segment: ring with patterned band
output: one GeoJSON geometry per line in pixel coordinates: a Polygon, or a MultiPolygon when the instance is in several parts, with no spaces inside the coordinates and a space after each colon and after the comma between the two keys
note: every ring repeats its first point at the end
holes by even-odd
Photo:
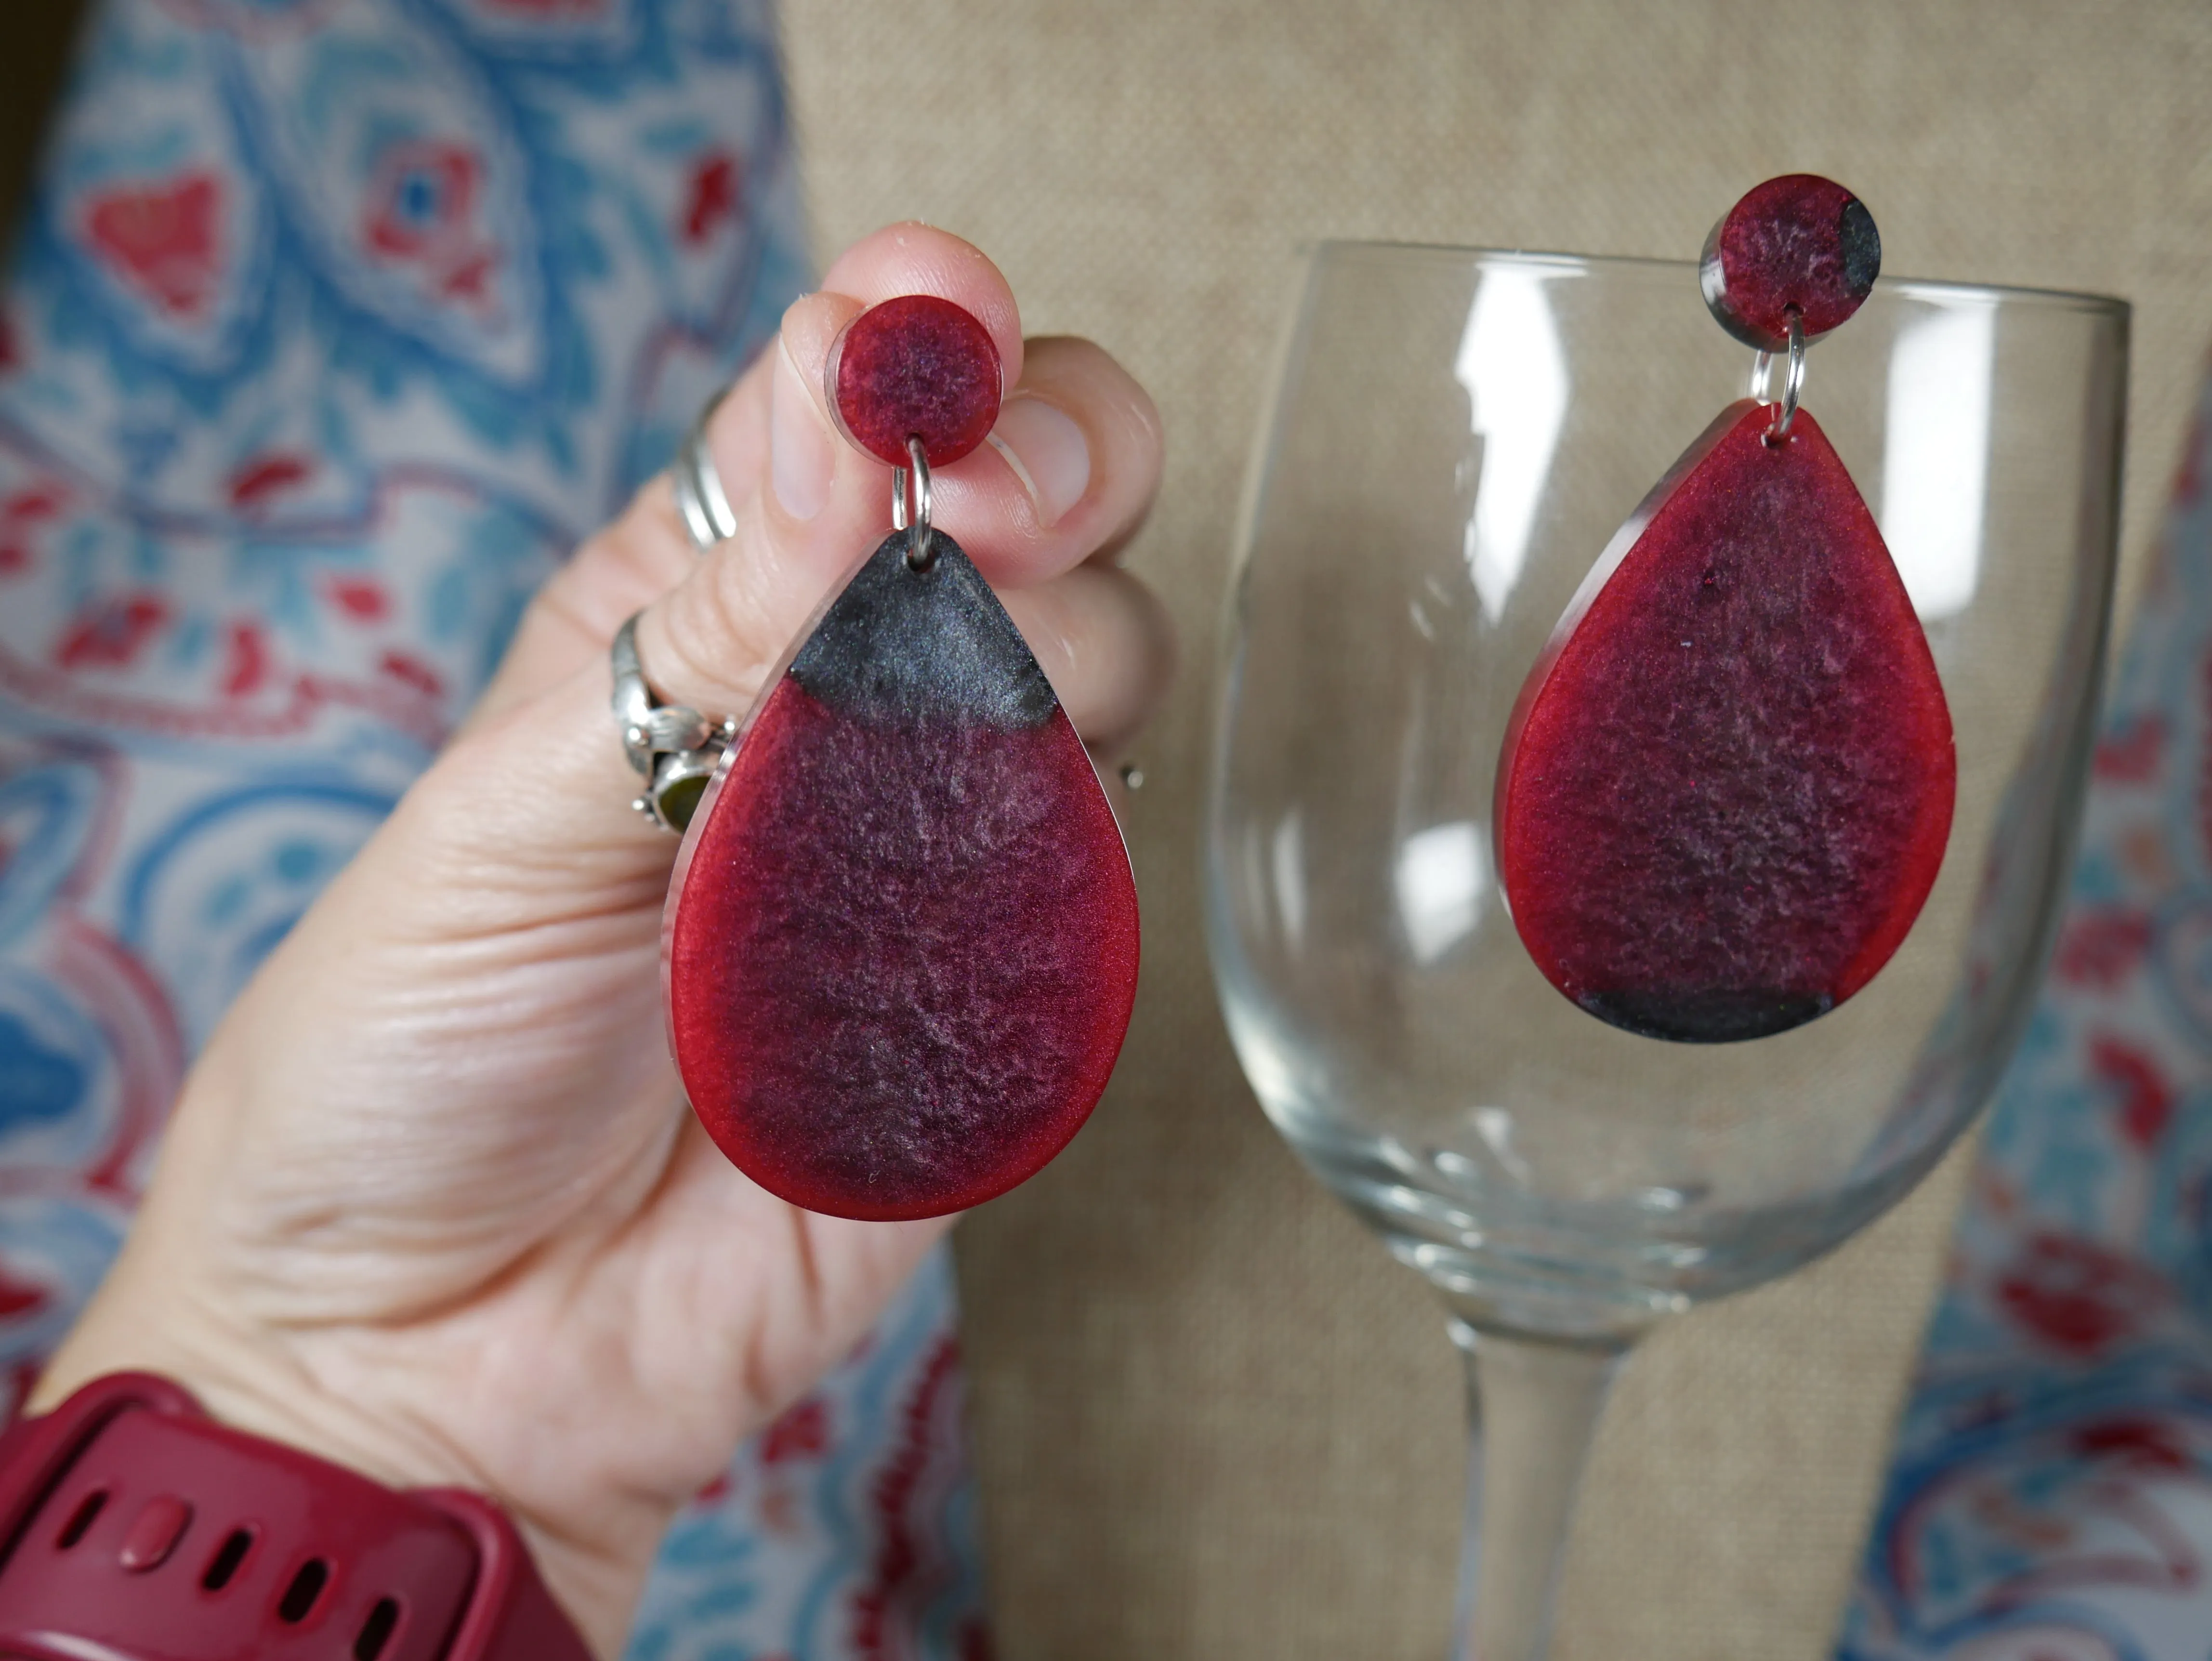
{"type": "Polygon", "coordinates": [[[715,466],[708,443],[708,429],[724,395],[720,393],[703,407],[679,449],[672,467],[672,484],[678,512],[695,549],[702,554],[734,535],[738,526],[734,511],[715,466]]]}
{"type": "Polygon", "coordinates": [[[645,675],[635,642],[635,627],[640,613],[625,621],[612,641],[610,654],[613,681],[611,708],[621,726],[623,745],[632,768],[646,781],[644,791],[631,805],[645,818],[663,829],[679,834],[688,826],[722,753],[737,733],[735,719],[717,721],[689,707],[662,703],[645,675]]]}

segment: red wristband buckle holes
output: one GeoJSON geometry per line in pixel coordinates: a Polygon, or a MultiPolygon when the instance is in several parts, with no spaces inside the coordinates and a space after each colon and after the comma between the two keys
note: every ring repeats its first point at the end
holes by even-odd
{"type": "Polygon", "coordinates": [[[241,1487],[211,1480],[204,1455],[230,1456],[231,1433],[129,1406],[106,1418],[27,1522],[0,1570],[0,1657],[63,1655],[39,1640],[40,1628],[135,1652],[221,1655],[288,1656],[294,1652],[363,1661],[434,1661],[444,1656],[472,1579],[472,1550],[464,1530],[434,1512],[362,1482],[336,1506],[265,1463],[241,1487]]]}
{"type": "Polygon", "coordinates": [[[0,1657],[8,1661],[79,1661],[90,1653],[131,1661],[582,1661],[587,1652],[537,1579],[511,1524],[482,1497],[444,1491],[392,1492],[350,1471],[209,1422],[183,1392],[161,1380],[125,1375],[88,1386],[54,1415],[19,1426],[0,1442],[0,1657]]]}

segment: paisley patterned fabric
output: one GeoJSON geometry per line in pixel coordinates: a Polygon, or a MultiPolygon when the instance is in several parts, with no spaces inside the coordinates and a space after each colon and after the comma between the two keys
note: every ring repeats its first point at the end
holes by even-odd
{"type": "MultiPolygon", "coordinates": [[[[696,409],[765,340],[805,277],[771,17],[760,0],[112,0],[94,15],[20,238],[0,330],[0,1377],[15,1402],[114,1253],[185,1066],[242,981],[423,766],[482,683],[526,597],[568,550],[663,463],[696,409]]],[[[981,1646],[948,1269],[940,1256],[848,1366],[748,1448],[672,1536],[635,1638],[640,1658],[970,1656],[981,1646]]]]}
{"type": "Polygon", "coordinates": [[[1845,1661],[2203,1661],[2212,1653],[2212,386],[2207,386],[2161,545],[2096,755],[2083,843],[2049,983],[2024,1045],[2001,1092],[1840,1648],[1845,1661]]]}

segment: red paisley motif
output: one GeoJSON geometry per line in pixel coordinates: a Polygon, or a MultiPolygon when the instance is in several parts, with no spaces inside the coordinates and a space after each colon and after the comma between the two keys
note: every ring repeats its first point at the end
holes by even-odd
{"type": "Polygon", "coordinates": [[[2094,753],[2094,772],[2098,780],[2120,783],[2142,783],[2154,781],[2164,757],[2168,727],[2164,715],[2155,712],[2139,715],[2100,739],[2094,753]]]}
{"type": "Polygon", "coordinates": [[[694,248],[710,240],[717,231],[740,215],[742,173],[736,158],[726,151],[711,151],[696,159],[692,167],[682,226],[683,239],[694,248]]]}
{"type": "Polygon", "coordinates": [[[786,1411],[763,1433],[759,1456],[763,1465],[775,1465],[797,1457],[820,1456],[829,1445],[830,1421],[826,1404],[818,1397],[808,1397],[786,1411]]]}
{"type": "Polygon", "coordinates": [[[194,319],[204,314],[214,296],[221,266],[220,226],[222,182],[212,172],[198,172],[159,184],[121,187],[93,198],[84,215],[84,234],[91,246],[124,281],[172,315],[194,319]]]}
{"type": "Polygon", "coordinates": [[[2139,1149],[2147,1149],[2159,1140],[2171,1118],[2176,1104],[2177,1092],[2156,1060],[2138,1047],[2107,1035],[2099,1035],[2089,1041],[2088,1062],[2091,1076],[2100,1082],[2116,1088],[2120,1094],[2119,1124],[2124,1138],[2139,1149]]]}
{"type": "Polygon", "coordinates": [[[2053,972],[2061,982],[2108,992],[2122,986],[2142,960],[2154,933],[2150,916],[2139,911],[2114,908],[2100,910],[2085,908],[2076,913],[2063,932],[2054,959],[2053,972]]]}
{"type": "Polygon", "coordinates": [[[170,618],[170,605],[161,596],[149,592],[114,597],[98,605],[72,624],[63,638],[56,657],[64,669],[94,667],[126,668],[134,663],[170,618]]]}
{"type": "Polygon", "coordinates": [[[2053,1348],[2077,1360],[2091,1357],[2142,1330],[2169,1300],[2165,1280],[2139,1261],[2077,1236],[2041,1231],[2028,1237],[1995,1285],[1996,1302],[2017,1323],[2053,1348]]]}

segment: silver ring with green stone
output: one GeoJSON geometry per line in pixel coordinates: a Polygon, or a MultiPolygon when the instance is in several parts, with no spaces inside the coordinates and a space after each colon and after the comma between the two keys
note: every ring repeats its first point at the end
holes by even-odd
{"type": "Polygon", "coordinates": [[[625,756],[645,782],[644,791],[631,804],[646,819],[666,830],[680,833],[686,828],[725,750],[736,734],[735,720],[715,721],[691,707],[662,703],[646,676],[635,644],[636,613],[617,630],[610,653],[613,686],[611,706],[620,727],[625,756]]]}

